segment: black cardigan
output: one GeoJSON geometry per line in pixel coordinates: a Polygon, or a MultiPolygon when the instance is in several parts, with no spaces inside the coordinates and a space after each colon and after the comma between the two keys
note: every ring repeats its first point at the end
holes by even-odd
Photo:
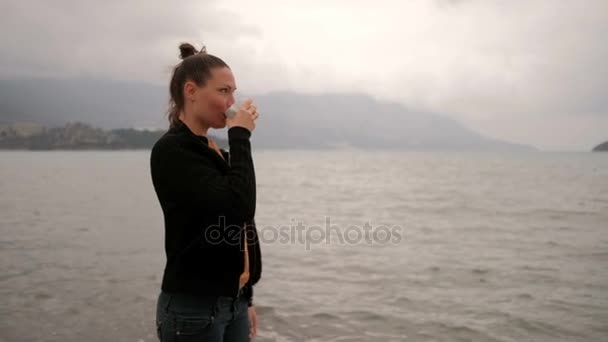
{"type": "Polygon", "coordinates": [[[250,278],[244,289],[244,296],[252,303],[253,287],[260,279],[262,268],[260,246],[254,219],[256,204],[256,182],[250,140],[251,132],[244,127],[233,127],[228,130],[230,154],[222,150],[223,159],[209,146],[207,138],[194,133],[182,122],[169,129],[154,145],[151,152],[150,163],[153,185],[163,211],[165,227],[165,251],[167,259],[161,287],[165,293],[184,293],[208,296],[224,296],[235,297],[238,292],[239,279],[244,267],[244,240],[243,227],[247,225],[247,239],[250,263],[250,278]]]}

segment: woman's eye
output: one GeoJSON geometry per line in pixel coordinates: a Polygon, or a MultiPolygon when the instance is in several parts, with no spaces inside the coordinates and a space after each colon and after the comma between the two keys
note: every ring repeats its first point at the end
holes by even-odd
{"type": "Polygon", "coordinates": [[[219,90],[221,91],[219,92],[226,93],[228,92],[228,89],[224,88],[219,90]]]}

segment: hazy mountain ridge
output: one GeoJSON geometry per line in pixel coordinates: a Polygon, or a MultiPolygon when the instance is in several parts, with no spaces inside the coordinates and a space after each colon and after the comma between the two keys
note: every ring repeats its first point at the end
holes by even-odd
{"type": "MultiPolygon", "coordinates": [[[[450,118],[432,113],[408,109],[398,104],[378,101],[364,94],[329,94],[315,95],[286,92],[277,92],[252,96],[259,105],[261,116],[252,139],[256,146],[272,148],[317,148],[340,147],[408,149],[449,149],[530,150],[534,148],[483,137],[450,118]]],[[[134,128],[166,129],[168,124],[164,113],[167,107],[168,91],[165,86],[96,80],[47,80],[0,80],[0,124],[28,121],[52,127],[64,125],[68,122],[83,122],[103,129],[134,128]]]]}
{"type": "Polygon", "coordinates": [[[596,146],[591,150],[594,152],[607,152],[608,150],[608,141],[606,141],[596,146]]]}

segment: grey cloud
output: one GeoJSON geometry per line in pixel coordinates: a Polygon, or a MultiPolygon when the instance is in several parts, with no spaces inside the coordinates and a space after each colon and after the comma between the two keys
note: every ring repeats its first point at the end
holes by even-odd
{"type": "Polygon", "coordinates": [[[218,40],[232,39],[243,34],[255,34],[255,29],[239,25],[235,14],[216,8],[216,1],[181,1],[177,2],[161,1],[26,1],[4,3],[2,7],[2,20],[0,24],[0,58],[2,75],[51,76],[85,76],[158,81],[177,61],[177,44],[182,41],[190,41],[200,46],[208,36],[218,40]]]}
{"type": "Polygon", "coordinates": [[[207,1],[26,1],[0,4],[0,77],[85,77],[143,81],[166,84],[172,66],[177,62],[177,44],[182,41],[207,44],[210,52],[223,57],[236,72],[239,88],[249,93],[282,90],[313,92],[364,92],[379,99],[395,101],[407,106],[451,115],[483,133],[509,140],[546,147],[564,148],[563,141],[579,141],[577,148],[592,144],[586,136],[595,121],[594,140],[602,129],[606,132],[608,69],[603,66],[608,58],[608,44],[603,43],[608,27],[608,0],[571,1],[416,0],[408,1],[377,0],[366,2],[310,0],[297,6],[281,0],[250,2],[237,0],[207,1]],[[545,133],[540,141],[528,124],[548,123],[554,138],[545,133]],[[580,127],[577,131],[569,130],[572,125],[580,127]]]}

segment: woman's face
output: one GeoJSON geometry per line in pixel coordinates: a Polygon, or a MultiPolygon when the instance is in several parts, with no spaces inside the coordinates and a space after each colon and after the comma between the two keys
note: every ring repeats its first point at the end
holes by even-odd
{"type": "Polygon", "coordinates": [[[187,82],[185,86],[186,102],[192,106],[192,112],[203,125],[209,128],[220,129],[226,127],[226,119],[225,112],[235,103],[234,92],[236,88],[235,80],[231,70],[225,66],[220,68],[215,68],[211,70],[211,76],[203,86],[198,86],[192,82],[187,82]],[[191,83],[190,87],[187,83],[191,83]]]}

